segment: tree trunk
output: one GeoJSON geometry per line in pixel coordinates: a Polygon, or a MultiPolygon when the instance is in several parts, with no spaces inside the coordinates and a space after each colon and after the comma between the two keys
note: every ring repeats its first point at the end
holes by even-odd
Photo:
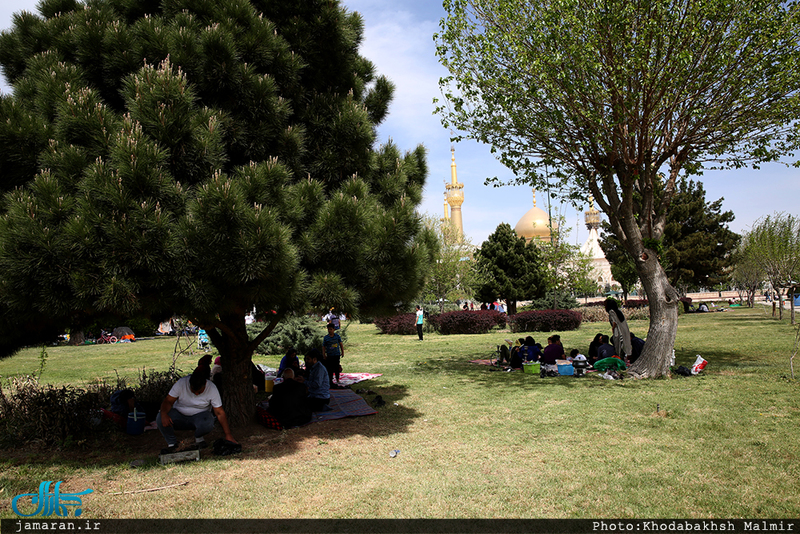
{"type": "Polygon", "coordinates": [[[649,302],[650,325],[645,344],[641,355],[631,367],[630,372],[635,378],[654,378],[668,375],[677,331],[679,298],[677,292],[670,284],[666,274],[657,259],[655,252],[646,249],[644,253],[635,263],[649,302]]]}
{"type": "Polygon", "coordinates": [[[205,329],[215,347],[220,352],[222,372],[221,377],[222,383],[221,392],[223,405],[230,427],[244,426],[253,420],[255,413],[255,395],[252,378],[252,355],[257,347],[274,329],[283,318],[283,314],[276,314],[258,336],[251,341],[247,333],[244,309],[226,314],[221,314],[216,318],[205,321],[198,319],[194,321],[205,329]]]}
{"type": "Polygon", "coordinates": [[[506,298],[507,310],[507,314],[508,316],[515,315],[517,312],[517,301],[515,300],[506,298]]]}
{"type": "Polygon", "coordinates": [[[253,419],[255,412],[255,397],[251,375],[252,355],[255,347],[249,341],[245,323],[245,312],[225,315],[220,314],[220,319],[211,324],[199,322],[205,329],[215,347],[220,353],[222,370],[221,375],[221,393],[224,408],[230,427],[239,427],[247,424],[253,419]]]}
{"type": "Polygon", "coordinates": [[[83,330],[79,330],[71,329],[68,345],[75,346],[84,344],[85,340],[85,335],[83,330]]]}

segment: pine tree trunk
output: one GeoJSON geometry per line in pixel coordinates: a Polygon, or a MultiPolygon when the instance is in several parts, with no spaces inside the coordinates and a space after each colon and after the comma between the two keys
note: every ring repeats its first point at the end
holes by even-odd
{"type": "Polygon", "coordinates": [[[226,354],[220,351],[222,358],[222,381],[223,405],[229,424],[233,427],[243,426],[252,421],[255,413],[255,394],[252,379],[252,350],[248,349],[247,343],[239,343],[239,339],[229,345],[229,349],[226,354]]]}
{"type": "Polygon", "coordinates": [[[679,298],[677,292],[670,284],[666,274],[652,251],[646,250],[647,259],[636,261],[637,270],[648,298],[650,318],[650,325],[645,344],[641,355],[631,367],[630,372],[635,378],[654,378],[668,375],[677,331],[679,298]]]}
{"type": "Polygon", "coordinates": [[[222,370],[221,377],[221,390],[223,405],[230,427],[239,427],[247,424],[252,421],[255,413],[255,396],[252,379],[252,355],[254,347],[249,341],[245,323],[245,312],[224,315],[220,314],[220,321],[213,327],[203,325],[214,345],[220,353],[222,370]]]}

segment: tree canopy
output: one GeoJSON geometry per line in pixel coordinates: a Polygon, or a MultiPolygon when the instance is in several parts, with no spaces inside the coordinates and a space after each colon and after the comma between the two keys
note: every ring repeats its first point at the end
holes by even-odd
{"type": "Polygon", "coordinates": [[[795,289],[800,283],[800,218],[784,213],[778,213],[759,219],[743,239],[744,247],[740,249],[741,259],[748,263],[753,262],[769,282],[778,297],[779,318],[783,317],[783,308],[782,301],[785,289],[790,299],[792,315],[791,319],[794,324],[794,307],[792,295],[795,289]]]}
{"type": "MultiPolygon", "coordinates": [[[[732,255],[738,244],[740,237],[729,229],[728,224],[735,219],[732,211],[722,211],[722,198],[715,201],[707,201],[703,183],[682,179],[678,183],[673,202],[673,206],[667,214],[664,234],[659,253],[662,265],[672,286],[682,293],[703,288],[710,288],[727,280],[732,262],[732,255]]],[[[638,278],[629,255],[621,246],[609,224],[604,223],[604,232],[601,242],[601,247],[612,265],[615,277],[619,274],[626,280],[626,285],[619,280],[625,292],[629,279],[625,279],[626,273],[631,273],[634,284],[638,278]]]]}
{"type": "Polygon", "coordinates": [[[438,109],[444,125],[459,130],[458,135],[490,144],[502,162],[516,173],[518,182],[541,186],[549,179],[551,188],[563,197],[587,201],[591,194],[605,213],[621,244],[632,258],[649,299],[651,319],[646,348],[631,370],[637,376],[661,376],[667,374],[676,332],[678,298],[657,258],[680,175],[699,172],[704,167],[739,167],[777,160],[797,148],[796,118],[800,115],[800,12],[796,3],[777,0],[655,0],[637,3],[613,0],[598,4],[575,0],[444,0],[447,15],[436,38],[438,58],[451,73],[439,82],[445,99],[438,109]]]}
{"type": "Polygon", "coordinates": [[[182,313],[206,329],[221,354],[227,406],[236,405],[230,420],[241,423],[254,411],[248,377],[252,351],[284,316],[332,306],[345,313],[377,313],[416,296],[423,284],[434,241],[416,212],[428,170],[422,146],[403,154],[391,142],[376,147],[376,127],[386,116],[394,86],[357,52],[364,31],[361,17],[342,8],[336,0],[212,0],[155,2],[42,0],[38,14],[15,14],[13,29],[0,34],[0,63],[15,92],[0,99],[0,169],[6,194],[0,220],[0,310],[3,314],[3,350],[12,352],[21,341],[18,332],[27,325],[80,326],[99,314],[165,316],[182,313]],[[260,313],[274,311],[257,339],[248,339],[243,316],[255,307],[260,313]]]}

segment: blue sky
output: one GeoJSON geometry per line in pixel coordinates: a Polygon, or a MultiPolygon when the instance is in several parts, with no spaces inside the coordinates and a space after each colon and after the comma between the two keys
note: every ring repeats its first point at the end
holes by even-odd
{"type": "MultiPolygon", "coordinates": [[[[440,95],[437,81],[447,73],[436,61],[433,37],[445,12],[436,0],[343,0],[349,10],[361,13],[365,21],[365,35],[361,53],[375,63],[379,73],[387,76],[397,86],[389,115],[378,131],[381,143],[390,138],[403,150],[409,150],[421,143],[428,149],[429,176],[420,210],[438,217],[442,216],[444,183],[450,176],[450,134],[433,114],[433,99],[440,95]]],[[[465,184],[465,201],[462,209],[465,233],[475,245],[480,245],[501,222],[515,224],[532,205],[531,190],[525,187],[508,187],[496,188],[483,185],[485,178],[496,176],[504,180],[512,179],[512,173],[497,162],[487,146],[463,141],[455,146],[459,181],[465,184]]],[[[730,228],[740,233],[749,229],[758,218],[779,211],[799,215],[800,187],[800,170],[773,164],[762,167],[761,171],[745,170],[706,173],[700,180],[704,183],[708,201],[724,197],[723,209],[733,211],[737,217],[730,228]]],[[[583,222],[583,215],[570,207],[553,201],[553,212],[562,212],[572,230],[571,242],[582,244],[588,234],[583,222]]],[[[10,28],[13,14],[22,10],[35,11],[36,0],[5,0],[0,7],[0,28],[10,28]]],[[[537,206],[547,210],[544,194],[537,193],[537,206]]],[[[9,89],[3,82],[2,91],[7,93],[9,89]]]]}

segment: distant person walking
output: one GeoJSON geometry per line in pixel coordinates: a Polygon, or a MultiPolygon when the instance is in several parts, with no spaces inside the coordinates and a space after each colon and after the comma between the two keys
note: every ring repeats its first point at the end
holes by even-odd
{"type": "Polygon", "coordinates": [[[420,306],[418,304],[416,307],[416,327],[419,339],[419,340],[423,340],[423,323],[424,321],[423,312],[420,306]]]}

